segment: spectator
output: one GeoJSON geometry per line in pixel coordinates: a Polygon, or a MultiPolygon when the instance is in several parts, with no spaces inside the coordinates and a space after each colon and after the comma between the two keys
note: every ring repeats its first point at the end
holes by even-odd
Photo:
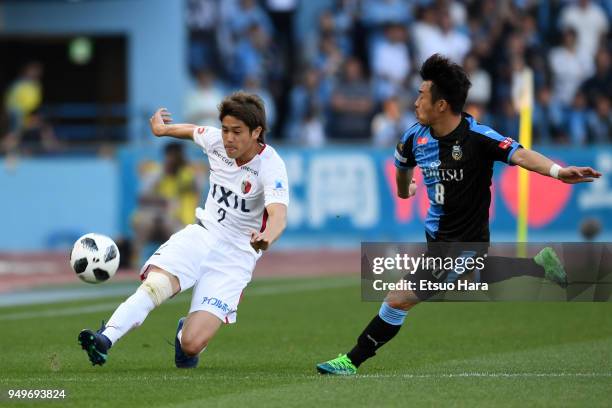
{"type": "Polygon", "coordinates": [[[599,94],[595,100],[595,109],[587,114],[587,121],[589,141],[593,143],[597,143],[601,144],[606,143],[612,143],[612,111],[610,98],[610,94],[599,94]]]}
{"type": "Polygon", "coordinates": [[[437,3],[438,7],[448,10],[453,26],[458,28],[459,30],[464,31],[467,29],[467,10],[465,5],[461,1],[451,0],[438,0],[437,3]]]}
{"type": "Polygon", "coordinates": [[[576,91],[585,78],[589,77],[593,70],[591,56],[581,49],[577,48],[576,37],[576,32],[570,28],[563,31],[562,45],[551,50],[549,54],[549,62],[552,73],[553,93],[553,98],[556,102],[561,104],[566,107],[570,106],[573,102],[576,91]]]}
{"type": "Polygon", "coordinates": [[[434,53],[438,53],[446,56],[457,63],[461,63],[471,47],[471,42],[468,36],[456,29],[448,9],[443,7],[435,8],[431,5],[422,9],[420,21],[413,25],[413,35],[417,52],[417,60],[419,65],[421,64],[434,53]]]}
{"type": "Polygon", "coordinates": [[[432,6],[428,6],[419,10],[419,17],[412,27],[412,36],[416,51],[416,55],[417,65],[419,66],[428,58],[432,55],[444,49],[444,45],[442,42],[442,38],[437,21],[437,16],[435,8],[432,6]]]}
{"type": "Polygon", "coordinates": [[[318,29],[309,32],[304,42],[304,49],[303,54],[305,63],[310,64],[317,59],[319,53],[319,49],[323,38],[331,38],[339,50],[342,55],[349,55],[351,47],[350,40],[346,33],[338,29],[334,16],[330,10],[325,10],[319,15],[318,24],[318,29]]]}
{"type": "Polygon", "coordinates": [[[8,132],[1,141],[0,148],[0,153],[19,153],[28,155],[49,152],[59,149],[60,145],[54,134],[52,127],[46,122],[40,112],[43,95],[41,80],[43,73],[43,66],[37,62],[30,62],[24,66],[19,77],[9,87],[5,97],[5,107],[8,118],[8,132]]]}
{"type": "Polygon", "coordinates": [[[220,14],[218,0],[188,0],[187,5],[187,25],[189,29],[189,65],[192,72],[196,72],[206,69],[219,69],[218,63],[220,56],[218,50],[217,33],[217,26],[220,14]]]}
{"type": "Polygon", "coordinates": [[[511,64],[512,71],[511,80],[511,98],[517,112],[519,112],[526,96],[528,91],[527,85],[525,82],[527,77],[532,73],[529,67],[525,63],[524,57],[517,55],[513,57],[511,64]]]}
{"type": "Polygon", "coordinates": [[[327,80],[337,75],[344,61],[344,57],[336,42],[334,37],[330,34],[329,34],[322,37],[319,47],[319,52],[312,64],[323,73],[323,80],[327,80]]]}
{"type": "Polygon", "coordinates": [[[403,115],[401,109],[399,100],[395,97],[391,97],[383,102],[383,110],[375,116],[372,122],[372,133],[373,143],[375,146],[386,147],[396,144],[399,139],[406,129],[412,125],[414,121],[409,122],[411,118],[403,115]]]}
{"type": "Polygon", "coordinates": [[[438,41],[442,46],[441,53],[453,61],[457,63],[461,64],[471,47],[471,42],[468,36],[457,30],[447,9],[441,9],[439,12],[439,25],[440,29],[437,33],[442,37],[438,41]]]}
{"type": "Polygon", "coordinates": [[[256,0],[240,0],[238,9],[231,16],[227,16],[229,25],[232,33],[235,37],[242,37],[249,34],[247,34],[252,26],[259,26],[267,36],[271,36],[274,34],[273,27],[271,20],[267,13],[258,5],[256,0]]]}
{"type": "Polygon", "coordinates": [[[577,92],[574,97],[572,108],[568,113],[567,127],[569,132],[570,142],[576,145],[586,144],[588,142],[587,125],[587,104],[585,95],[581,92],[577,92]]]}
{"type": "Polygon", "coordinates": [[[295,12],[298,6],[298,0],[266,0],[266,6],[277,33],[279,36],[278,40],[282,43],[282,53],[287,63],[286,65],[289,66],[293,59],[294,49],[294,20],[295,12]]]}
{"type": "Polygon", "coordinates": [[[309,106],[297,130],[297,142],[303,146],[312,147],[320,147],[325,143],[326,139],[324,126],[324,122],[320,113],[314,106],[309,106]]]}
{"type": "Polygon", "coordinates": [[[299,0],[266,0],[266,8],[274,24],[275,32],[275,43],[278,48],[276,65],[280,67],[274,74],[274,84],[268,87],[273,94],[275,106],[279,108],[275,123],[281,130],[285,125],[288,112],[289,98],[289,94],[292,83],[293,75],[298,65],[298,61],[295,56],[294,22],[299,0]]]}
{"type": "Polygon", "coordinates": [[[381,82],[389,88],[391,93],[396,93],[409,75],[411,68],[405,28],[401,25],[397,24],[390,24],[385,29],[384,38],[376,42],[373,49],[372,66],[372,71],[375,76],[376,80],[381,82]]]}
{"type": "Polygon", "coordinates": [[[274,48],[267,33],[261,26],[255,24],[249,27],[247,35],[240,40],[235,50],[234,59],[234,63],[231,67],[233,85],[240,86],[243,84],[247,77],[256,77],[260,78],[273,77],[278,69],[278,66],[272,66],[277,60],[274,48]]]}
{"type": "Polygon", "coordinates": [[[358,0],[335,0],[335,4],[331,11],[333,16],[335,30],[338,44],[341,50],[344,55],[354,55],[354,44],[358,39],[358,34],[356,29],[356,25],[359,9],[358,0]]]}
{"type": "Polygon", "coordinates": [[[308,114],[319,116],[320,121],[323,125],[324,120],[320,117],[322,112],[326,110],[329,103],[330,95],[330,90],[328,84],[320,80],[320,72],[311,67],[305,70],[301,83],[297,85],[291,90],[290,99],[290,117],[287,129],[287,133],[289,140],[298,141],[300,126],[305,121],[308,114]]]}
{"type": "Polygon", "coordinates": [[[540,52],[542,48],[543,44],[542,37],[542,33],[538,31],[537,23],[536,19],[531,15],[527,14],[522,16],[520,23],[520,30],[525,40],[526,46],[528,50],[534,53],[540,52]]]}
{"type": "Polygon", "coordinates": [[[597,4],[589,0],[579,0],[568,5],[561,11],[560,24],[563,29],[572,28],[577,34],[577,47],[582,50],[592,57],[593,57],[599,47],[600,39],[609,31],[609,23],[604,10],[597,4]]]}
{"type": "Polygon", "coordinates": [[[196,88],[187,94],[185,105],[185,110],[184,114],[187,121],[196,124],[206,126],[218,126],[218,111],[217,107],[223,98],[223,92],[215,83],[215,76],[210,70],[201,70],[196,77],[196,88]]]}
{"type": "Polygon", "coordinates": [[[165,145],[163,167],[150,168],[143,176],[139,201],[139,206],[132,219],[134,231],[133,254],[136,258],[132,261],[137,261],[142,254],[143,247],[148,241],[162,242],[166,240],[175,232],[195,220],[194,209],[197,205],[199,193],[196,174],[185,158],[182,144],[175,142],[165,145]]]}
{"type": "Polygon", "coordinates": [[[551,102],[551,91],[549,87],[544,86],[537,90],[535,97],[533,113],[532,117],[534,133],[534,142],[544,144],[550,144],[555,142],[559,136],[559,130],[562,125],[563,119],[559,112],[551,102]]]}
{"type": "Polygon", "coordinates": [[[468,92],[467,103],[476,104],[483,108],[487,106],[491,97],[491,77],[486,71],[480,68],[480,62],[478,58],[475,54],[468,54],[464,61],[463,66],[472,84],[468,92]]]}
{"type": "Polygon", "coordinates": [[[601,47],[596,54],[595,63],[595,74],[589,78],[581,85],[581,89],[585,94],[590,107],[594,107],[596,98],[599,94],[608,95],[612,95],[612,62],[610,52],[607,48],[601,47]]]}
{"type": "Polygon", "coordinates": [[[366,141],[369,137],[369,126],[374,106],[374,102],[371,87],[366,78],[364,78],[361,63],[355,58],[349,58],[344,65],[343,70],[342,77],[337,85],[334,89],[332,94],[330,110],[330,119],[328,125],[328,139],[333,140],[356,141],[366,141]]]}

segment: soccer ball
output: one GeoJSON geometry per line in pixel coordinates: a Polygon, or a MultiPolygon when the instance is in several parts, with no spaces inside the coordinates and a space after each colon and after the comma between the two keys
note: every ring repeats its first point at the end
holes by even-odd
{"type": "Polygon", "coordinates": [[[93,233],[89,233],[79,238],[75,243],[71,252],[70,263],[72,268],[79,278],[88,283],[100,283],[108,280],[115,275],[119,265],[120,256],[118,248],[112,239],[104,235],[93,233]]]}

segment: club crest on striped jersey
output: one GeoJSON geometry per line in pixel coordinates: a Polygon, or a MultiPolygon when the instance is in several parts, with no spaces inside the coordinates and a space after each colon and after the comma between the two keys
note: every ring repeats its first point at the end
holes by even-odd
{"type": "Polygon", "coordinates": [[[252,186],[251,182],[247,179],[245,179],[244,181],[243,179],[241,186],[241,190],[243,194],[247,194],[251,191],[252,187],[252,186]]]}
{"type": "Polygon", "coordinates": [[[462,151],[461,147],[458,145],[454,145],[451,153],[453,159],[458,161],[459,160],[461,159],[463,154],[462,151]]]}

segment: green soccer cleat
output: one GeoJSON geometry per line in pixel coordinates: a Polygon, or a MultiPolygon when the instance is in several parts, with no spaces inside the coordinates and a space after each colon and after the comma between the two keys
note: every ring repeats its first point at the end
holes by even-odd
{"type": "Polygon", "coordinates": [[[346,354],[341,354],[336,358],[323,363],[317,364],[316,369],[320,374],[343,375],[349,376],[357,374],[357,368],[351,361],[346,354]]]}
{"type": "Polygon", "coordinates": [[[564,267],[555,251],[550,247],[545,247],[533,258],[536,263],[545,269],[545,278],[557,284],[562,288],[566,288],[568,285],[567,275],[565,271],[564,267]]]}

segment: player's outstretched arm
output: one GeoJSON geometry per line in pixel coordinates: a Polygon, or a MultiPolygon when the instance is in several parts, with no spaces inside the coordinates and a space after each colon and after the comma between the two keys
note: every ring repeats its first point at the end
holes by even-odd
{"type": "Polygon", "coordinates": [[[400,168],[396,168],[396,177],[397,193],[398,197],[405,199],[409,198],[415,195],[417,186],[413,178],[413,168],[404,169],[400,168]]]}
{"type": "Polygon", "coordinates": [[[251,246],[256,250],[267,250],[271,244],[278,239],[286,227],[287,207],[285,204],[277,203],[267,205],[266,210],[268,213],[268,218],[264,232],[257,232],[253,231],[251,234],[251,246]]]}
{"type": "Polygon", "coordinates": [[[171,113],[165,108],[159,108],[150,119],[150,126],[153,134],[158,137],[167,136],[183,139],[193,139],[193,135],[194,131],[197,126],[192,124],[172,124],[172,120],[171,113]]]}
{"type": "Polygon", "coordinates": [[[574,166],[562,167],[555,163],[545,156],[535,151],[523,148],[519,148],[511,157],[511,162],[530,171],[534,171],[540,174],[558,179],[569,184],[574,184],[584,182],[591,182],[596,178],[601,177],[601,173],[590,167],[578,167],[574,166]]]}

